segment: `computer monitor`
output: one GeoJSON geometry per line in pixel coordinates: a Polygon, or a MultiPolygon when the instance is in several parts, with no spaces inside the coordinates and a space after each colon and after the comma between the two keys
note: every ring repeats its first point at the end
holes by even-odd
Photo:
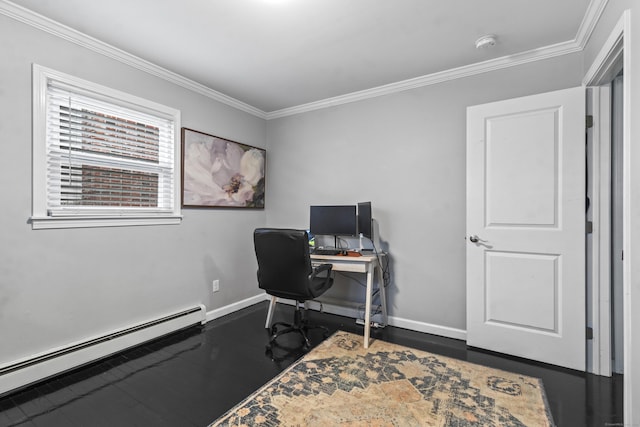
{"type": "Polygon", "coordinates": [[[371,202],[361,202],[357,204],[358,210],[358,233],[370,239],[373,239],[373,234],[372,213],[371,202]]]}
{"type": "Polygon", "coordinates": [[[310,206],[310,232],[315,235],[352,236],[357,236],[356,205],[339,205],[337,206],[310,206]]]}

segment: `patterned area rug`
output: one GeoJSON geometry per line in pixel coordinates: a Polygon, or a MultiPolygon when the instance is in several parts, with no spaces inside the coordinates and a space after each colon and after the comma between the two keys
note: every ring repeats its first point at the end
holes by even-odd
{"type": "Polygon", "coordinates": [[[339,331],[217,420],[211,426],[405,426],[553,426],[542,385],[539,379],[502,371],[373,339],[369,348],[364,350],[361,336],[339,331]]]}

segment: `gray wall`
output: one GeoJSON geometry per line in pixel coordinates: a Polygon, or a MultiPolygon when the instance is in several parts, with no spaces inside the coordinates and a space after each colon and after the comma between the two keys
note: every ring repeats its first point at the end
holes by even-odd
{"type": "MultiPolygon", "coordinates": [[[[92,336],[182,307],[204,302],[210,311],[256,295],[251,230],[260,225],[307,227],[309,204],[352,203],[371,199],[385,249],[392,255],[393,279],[390,291],[390,308],[392,316],[439,327],[465,330],[465,118],[467,106],[578,85],[624,8],[634,9],[633,28],[640,28],[640,6],[633,0],[610,2],[584,53],[542,61],[395,94],[267,122],[0,15],[0,183],[0,242],[0,364],[92,336]],[[33,231],[27,221],[31,211],[31,66],[33,62],[180,109],[184,126],[268,149],[266,211],[210,210],[183,210],[184,222],[177,226],[163,226],[33,231]],[[212,279],[221,279],[221,291],[213,296],[208,290],[212,279]]],[[[640,84],[635,84],[631,95],[634,111],[640,110],[640,84]]],[[[640,280],[633,281],[631,298],[640,304],[640,280]]],[[[633,277],[637,277],[640,261],[632,251],[633,277]]],[[[631,201],[640,200],[640,184],[634,184],[631,201]]],[[[640,52],[634,48],[634,63],[640,70],[640,52]]],[[[633,140],[638,140],[640,129],[632,124],[633,140]]],[[[637,386],[633,406],[640,407],[637,386]]],[[[630,233],[640,230],[632,219],[630,233]]],[[[632,382],[640,383],[637,371],[632,382]]],[[[637,35],[632,46],[640,46],[637,35]]],[[[635,149],[629,157],[640,157],[635,149]]]]}
{"type": "Polygon", "coordinates": [[[184,219],[182,225],[53,230],[32,230],[27,221],[31,213],[31,65],[35,63],[182,110],[182,126],[265,148],[265,121],[234,109],[76,45],[0,15],[0,175],[0,207],[0,364],[43,351],[200,303],[212,310],[258,294],[251,237],[252,229],[265,223],[265,212],[258,210],[183,210],[184,219]],[[210,294],[211,280],[221,279],[221,292],[210,294]]]}
{"type": "Polygon", "coordinates": [[[269,121],[266,126],[269,151],[267,223],[272,226],[308,227],[309,204],[348,204],[371,200],[381,239],[392,260],[392,283],[389,289],[390,314],[397,318],[412,321],[416,327],[432,330],[431,326],[466,330],[465,246],[466,188],[466,106],[581,85],[582,54],[565,56],[358,102],[269,121]]]}

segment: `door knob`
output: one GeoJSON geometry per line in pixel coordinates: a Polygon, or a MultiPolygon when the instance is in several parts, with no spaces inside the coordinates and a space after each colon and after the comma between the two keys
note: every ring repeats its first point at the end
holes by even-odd
{"type": "Polygon", "coordinates": [[[477,235],[473,235],[469,237],[470,242],[475,243],[479,242],[480,239],[479,238],[477,235]]]}

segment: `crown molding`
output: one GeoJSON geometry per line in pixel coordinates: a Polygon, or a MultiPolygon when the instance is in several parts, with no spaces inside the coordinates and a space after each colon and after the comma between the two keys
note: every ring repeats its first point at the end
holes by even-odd
{"type": "Polygon", "coordinates": [[[266,119],[269,120],[349,103],[400,92],[489,72],[581,51],[583,49],[574,41],[569,41],[512,55],[502,57],[414,78],[372,88],[301,105],[266,113],[266,119]]]}
{"type": "Polygon", "coordinates": [[[591,0],[588,6],[584,17],[578,30],[575,40],[579,46],[583,49],[585,48],[605,8],[608,3],[608,0],[591,0]]]}
{"type": "Polygon", "coordinates": [[[0,0],[0,13],[51,34],[116,60],[237,109],[267,120],[274,119],[391,94],[493,71],[559,56],[582,51],[586,45],[609,0],[591,0],[574,40],[465,66],[455,68],[398,82],[274,111],[266,112],[194,81],[59,23],[6,0],[0,0]]]}
{"type": "Polygon", "coordinates": [[[93,51],[175,84],[237,109],[261,118],[266,118],[266,112],[236,99],[214,90],[194,81],[120,49],[43,16],[7,0],[0,0],[0,13],[16,20],[93,51]]]}
{"type": "Polygon", "coordinates": [[[512,55],[443,71],[381,86],[279,110],[266,113],[266,119],[270,120],[330,107],[377,97],[466,77],[541,60],[581,51],[584,49],[596,26],[609,0],[591,0],[577,32],[576,38],[572,41],[565,42],[512,55]]]}
{"type": "Polygon", "coordinates": [[[583,85],[588,86],[596,86],[601,84],[604,79],[611,80],[615,77],[612,73],[617,73],[623,66],[624,34],[629,31],[630,25],[630,12],[627,8],[623,13],[601,48],[583,79],[583,85]]]}

